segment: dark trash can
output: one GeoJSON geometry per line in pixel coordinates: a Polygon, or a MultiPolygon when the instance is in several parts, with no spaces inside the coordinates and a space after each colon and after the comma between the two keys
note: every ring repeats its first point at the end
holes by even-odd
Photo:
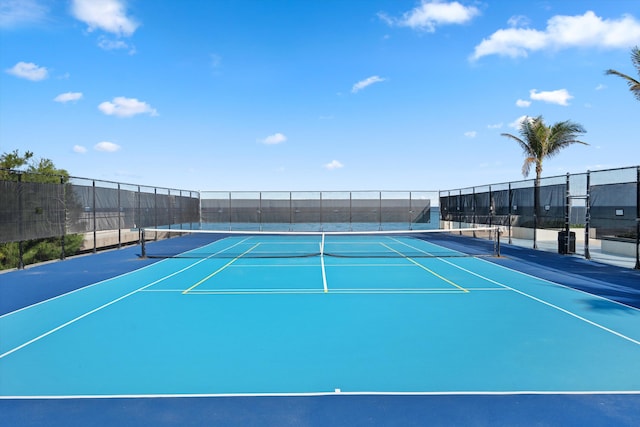
{"type": "Polygon", "coordinates": [[[560,231],[558,234],[558,254],[570,254],[575,253],[576,249],[576,239],[575,232],[569,232],[569,247],[567,252],[565,244],[566,236],[567,235],[566,231],[560,231]]]}

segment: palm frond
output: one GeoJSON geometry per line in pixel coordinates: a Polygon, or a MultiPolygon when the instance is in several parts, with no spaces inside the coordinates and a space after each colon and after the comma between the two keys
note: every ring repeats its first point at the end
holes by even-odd
{"type": "Polygon", "coordinates": [[[587,132],[582,125],[568,120],[563,122],[556,123],[551,126],[547,126],[544,122],[542,115],[534,118],[527,118],[521,122],[519,131],[520,137],[506,133],[500,134],[517,142],[523,150],[525,158],[522,168],[523,176],[528,176],[531,170],[531,166],[535,164],[536,172],[536,180],[541,175],[542,171],[543,160],[548,157],[552,157],[558,154],[561,150],[569,145],[576,143],[587,145],[587,143],[579,140],[578,136],[587,132]]]}
{"type": "Polygon", "coordinates": [[[520,146],[525,154],[530,154],[530,148],[526,140],[524,140],[514,135],[507,133],[503,133],[500,135],[511,139],[517,142],[520,146]]]}
{"type": "MultiPolygon", "coordinates": [[[[614,75],[619,77],[625,80],[630,90],[639,101],[640,99],[640,81],[628,75],[613,69],[609,69],[605,71],[605,75],[614,75]]],[[[640,49],[636,45],[631,52],[631,56],[632,62],[637,71],[640,77],[640,49]]]]}
{"type": "Polygon", "coordinates": [[[522,173],[524,177],[526,177],[530,174],[531,165],[536,163],[536,159],[533,157],[526,157],[522,167],[522,173]]]}
{"type": "Polygon", "coordinates": [[[637,71],[639,76],[640,76],[640,49],[638,46],[634,46],[636,47],[632,48],[631,53],[632,62],[637,71]]]}

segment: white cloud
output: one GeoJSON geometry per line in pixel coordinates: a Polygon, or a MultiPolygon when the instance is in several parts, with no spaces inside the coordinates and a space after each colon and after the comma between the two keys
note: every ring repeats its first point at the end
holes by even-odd
{"type": "Polygon", "coordinates": [[[519,15],[515,16],[509,17],[508,24],[511,27],[526,27],[530,25],[530,21],[528,17],[522,15],[519,15]]]}
{"type": "Polygon", "coordinates": [[[45,20],[48,12],[48,8],[37,0],[4,0],[0,2],[0,28],[8,29],[30,24],[36,24],[45,20]]]}
{"type": "Polygon", "coordinates": [[[530,91],[530,96],[532,100],[542,101],[547,103],[556,104],[564,106],[569,106],[568,101],[574,97],[565,89],[561,89],[553,91],[544,91],[538,92],[535,88],[530,91]]]}
{"type": "Polygon", "coordinates": [[[121,36],[131,36],[135,31],[139,25],[135,20],[127,15],[126,6],[125,2],[118,0],[73,0],[71,10],[74,17],[79,20],[87,24],[90,32],[98,29],[121,36]]]}
{"type": "Polygon", "coordinates": [[[378,16],[389,25],[393,25],[431,32],[434,32],[437,26],[452,24],[463,24],[468,22],[474,17],[480,14],[479,10],[473,6],[465,6],[456,1],[450,2],[445,2],[438,0],[422,0],[420,5],[409,11],[404,13],[401,18],[396,18],[390,17],[383,13],[379,13],[378,16]]]}
{"type": "Polygon", "coordinates": [[[274,145],[279,144],[284,142],[288,139],[287,138],[284,134],[280,133],[276,133],[265,138],[258,141],[260,142],[267,145],[274,145]]]}
{"type": "Polygon", "coordinates": [[[324,169],[325,168],[329,170],[332,170],[342,168],[345,166],[339,161],[337,160],[332,160],[331,162],[324,165],[324,169]]]}
{"type": "Polygon", "coordinates": [[[354,84],[351,91],[352,93],[356,93],[361,90],[373,84],[385,81],[386,79],[380,77],[376,75],[374,75],[358,82],[354,84]]]}
{"type": "Polygon", "coordinates": [[[495,32],[476,46],[471,59],[475,60],[488,55],[498,55],[512,57],[526,57],[529,52],[547,49],[553,49],[557,50],[576,47],[587,48],[626,48],[637,43],[640,38],[640,22],[630,15],[626,15],[618,19],[605,19],[598,16],[593,11],[587,11],[584,15],[568,16],[558,15],[548,19],[546,29],[540,30],[525,28],[515,28],[501,29],[495,32]]]}
{"type": "Polygon", "coordinates": [[[528,116],[525,115],[518,117],[516,120],[509,124],[507,125],[512,128],[519,129],[524,121],[526,120],[530,120],[532,119],[528,116]]]}
{"type": "Polygon", "coordinates": [[[83,146],[78,145],[74,145],[73,150],[74,152],[78,153],[83,154],[87,152],[87,148],[83,146]]]}
{"type": "Polygon", "coordinates": [[[34,81],[38,81],[46,79],[48,76],[48,71],[46,67],[41,67],[33,63],[19,62],[11,68],[6,70],[6,72],[20,78],[22,78],[34,81]]]}
{"type": "Polygon", "coordinates": [[[56,102],[64,103],[73,101],[77,101],[81,99],[84,95],[80,92],[66,92],[68,93],[63,93],[55,97],[54,100],[56,102]]]}
{"type": "Polygon", "coordinates": [[[470,138],[475,138],[477,136],[477,132],[475,131],[469,131],[464,133],[464,136],[470,138]]]}
{"type": "Polygon", "coordinates": [[[124,50],[128,49],[130,54],[135,54],[136,50],[135,47],[122,40],[112,40],[102,36],[99,38],[98,45],[101,49],[109,51],[112,50],[124,50]]]}
{"type": "Polygon", "coordinates": [[[516,102],[516,106],[521,107],[528,107],[531,105],[531,101],[524,100],[520,99],[519,98],[516,102]]]}
{"type": "Polygon", "coordinates": [[[110,142],[106,141],[102,141],[95,145],[94,148],[96,151],[107,152],[114,152],[119,151],[121,147],[117,144],[110,142]]]}
{"type": "Polygon", "coordinates": [[[118,117],[131,117],[140,114],[148,114],[151,116],[157,116],[158,114],[156,110],[146,103],[134,98],[115,97],[112,102],[106,101],[98,105],[100,111],[107,115],[114,115],[118,117]]]}

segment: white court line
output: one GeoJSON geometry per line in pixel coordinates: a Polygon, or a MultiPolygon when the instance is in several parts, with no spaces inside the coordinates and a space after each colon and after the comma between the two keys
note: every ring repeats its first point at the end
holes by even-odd
{"type": "Polygon", "coordinates": [[[324,258],[324,234],[322,237],[322,242],[320,245],[320,259],[322,275],[324,293],[328,293],[328,287],[327,282],[325,265],[324,258]]]}
{"type": "MultiPolygon", "coordinates": [[[[147,265],[137,269],[120,274],[116,276],[93,283],[44,300],[18,309],[11,312],[0,315],[0,319],[7,316],[14,314],[39,305],[76,293],[113,280],[116,280],[163,263],[170,262],[170,257],[147,265]]],[[[204,259],[208,259],[230,248],[229,247],[210,256],[204,259]]],[[[212,245],[220,241],[216,241],[205,246],[204,247],[212,245]]],[[[194,266],[203,261],[203,259],[194,263],[194,266]]],[[[247,240],[249,238],[245,238],[243,241],[247,240]]],[[[193,251],[192,250],[184,253],[186,253],[193,251]]],[[[235,244],[238,244],[243,242],[239,242],[235,244]]],[[[236,246],[234,245],[230,247],[236,246]]]]}
{"type": "Polygon", "coordinates": [[[178,394],[174,393],[160,394],[115,394],[107,395],[103,394],[93,395],[34,395],[0,396],[0,400],[18,399],[22,400],[41,399],[54,400],[77,399],[122,399],[127,398],[131,399],[156,398],[186,398],[207,397],[211,398],[222,397],[306,397],[339,395],[356,396],[498,396],[521,395],[539,395],[543,396],[566,395],[584,396],[599,395],[640,395],[640,390],[596,390],[592,391],[574,390],[545,391],[535,390],[489,391],[424,391],[412,392],[376,391],[333,391],[307,392],[290,393],[284,392],[264,393],[203,393],[199,394],[193,393],[178,394]]]}
{"type": "Polygon", "coordinates": [[[199,264],[207,260],[207,257],[177,271],[165,276],[139,288],[87,312],[48,331],[0,355],[0,359],[1,359],[31,344],[80,320],[88,316],[128,297],[146,289],[169,278],[179,274],[194,267],[199,264]]]}
{"type": "MultiPolygon", "coordinates": [[[[235,289],[227,288],[229,289],[205,290],[196,290],[192,291],[187,295],[209,295],[228,294],[241,295],[245,294],[249,295],[254,294],[319,294],[324,292],[320,290],[311,288],[245,288],[235,289]]],[[[457,289],[429,288],[338,288],[332,290],[332,293],[370,294],[381,293],[394,294],[417,293],[427,294],[448,293],[457,294],[465,292],[457,289]]],[[[183,289],[146,289],[139,292],[152,293],[182,293],[183,289]]],[[[506,292],[511,290],[504,288],[473,288],[472,290],[478,292],[493,292],[497,291],[506,292]]]]}
{"type": "MultiPolygon", "coordinates": [[[[302,267],[311,268],[317,268],[317,264],[281,264],[259,263],[253,263],[258,258],[245,258],[251,260],[252,264],[232,265],[228,268],[269,268],[273,267],[286,268],[298,268],[302,267]]],[[[347,264],[339,263],[330,263],[330,266],[335,267],[399,267],[408,268],[406,267],[414,268],[415,266],[405,263],[390,264],[380,263],[351,263],[347,264]]],[[[345,259],[344,257],[339,259],[345,259]]]]}
{"type": "MultiPolygon", "coordinates": [[[[491,283],[501,286],[514,292],[555,309],[607,332],[631,342],[640,346],[640,341],[634,339],[607,327],[570,311],[559,306],[524,292],[492,279],[486,277],[477,273],[455,264],[441,257],[437,257],[437,259],[450,265],[484,280],[491,283]]],[[[497,265],[510,271],[520,274],[524,274],[530,277],[570,289],[574,289],[553,282],[538,278],[534,276],[501,266],[497,264],[491,263],[491,265],[497,265]]],[[[421,250],[403,242],[399,242],[413,249],[421,250]]],[[[485,259],[480,261],[488,262],[485,259]]]]}
{"type": "MultiPolygon", "coordinates": [[[[572,312],[559,306],[509,286],[502,283],[486,277],[457,265],[443,259],[442,261],[487,281],[504,287],[526,297],[555,309],[598,328],[638,345],[640,345],[640,341],[634,339],[612,329],[572,312]]],[[[560,286],[564,287],[567,289],[571,289],[575,291],[575,289],[566,287],[556,283],[535,277],[535,276],[527,275],[530,277],[560,286]]],[[[519,272],[516,270],[509,269],[510,271],[521,274],[527,274],[519,272]]]]}
{"type": "Polygon", "coordinates": [[[257,243],[240,255],[234,258],[223,266],[199,281],[187,289],[183,291],[185,295],[191,291],[198,286],[210,279],[214,276],[218,274],[237,261],[245,255],[260,245],[260,243],[257,243]]]}
{"type": "Polygon", "coordinates": [[[70,291],[24,307],[18,309],[11,312],[0,315],[0,319],[7,316],[20,312],[25,310],[45,303],[51,301],[67,296],[80,291],[85,290],[104,283],[122,278],[140,271],[142,271],[158,264],[169,261],[167,258],[163,260],[159,261],[125,273],[84,286],[70,291]]]}

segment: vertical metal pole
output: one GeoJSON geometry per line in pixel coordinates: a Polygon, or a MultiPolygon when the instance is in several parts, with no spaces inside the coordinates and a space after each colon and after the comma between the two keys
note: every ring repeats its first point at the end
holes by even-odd
{"type": "MultiPolygon", "coordinates": [[[[158,219],[158,201],[157,188],[154,187],[154,206],[153,210],[154,218],[154,228],[158,229],[159,228],[158,219]]],[[[156,230],[154,233],[154,240],[158,240],[158,233],[156,230]]],[[[169,239],[171,235],[170,233],[167,236],[169,239]]],[[[144,237],[143,235],[143,239],[144,241],[144,237]]]]}
{"type": "MultiPolygon", "coordinates": [[[[475,228],[477,220],[476,211],[476,198],[475,187],[472,187],[472,198],[471,211],[472,213],[471,226],[475,228]]],[[[472,234],[475,239],[476,235],[475,229],[472,234]]]]}
{"type": "Polygon", "coordinates": [[[61,251],[60,260],[64,260],[66,256],[65,251],[65,245],[66,223],[66,194],[65,190],[66,188],[63,176],[60,176],[60,180],[62,199],[61,201],[62,205],[61,231],[61,251]]]}
{"type": "Polygon", "coordinates": [[[378,214],[379,220],[379,230],[382,230],[382,193],[380,190],[379,195],[379,210],[378,214]]]}
{"type": "Polygon", "coordinates": [[[139,245],[140,243],[141,247],[141,258],[146,259],[146,244],[145,240],[146,240],[145,236],[145,232],[143,228],[140,235],[139,245]]]}
{"type": "Polygon", "coordinates": [[[591,220],[590,213],[590,171],[587,171],[586,180],[586,186],[585,209],[585,237],[584,235],[585,243],[585,259],[591,259],[589,248],[590,228],[590,218],[591,220]]]}
{"type": "Polygon", "coordinates": [[[141,190],[140,186],[137,186],[137,203],[138,221],[137,223],[138,227],[139,239],[143,238],[142,237],[142,226],[141,209],[141,190]]]}
{"type": "Polygon", "coordinates": [[[120,183],[118,183],[117,186],[117,197],[118,225],[118,249],[120,249],[122,245],[121,232],[122,226],[121,221],[122,217],[121,198],[120,183]]]}
{"type": "Polygon", "coordinates": [[[19,234],[18,251],[19,249],[18,269],[24,269],[24,236],[25,232],[24,227],[24,220],[23,207],[24,203],[23,196],[24,191],[22,179],[22,173],[18,171],[18,212],[19,234]]]}
{"type": "Polygon", "coordinates": [[[171,200],[171,191],[172,190],[168,189],[166,198],[167,196],[168,224],[169,222],[168,228],[171,229],[171,226],[174,222],[173,212],[171,200]]]}
{"type": "Polygon", "coordinates": [[[353,231],[353,227],[352,220],[353,216],[352,209],[352,193],[350,190],[349,195],[349,231],[353,231]]]}
{"type": "Polygon", "coordinates": [[[320,213],[320,231],[324,231],[323,226],[324,226],[323,221],[323,209],[322,196],[322,192],[320,192],[319,195],[320,213]]]}
{"type": "Polygon", "coordinates": [[[184,213],[184,205],[183,201],[182,190],[179,190],[178,201],[178,219],[179,227],[182,231],[183,228],[184,218],[183,212],[184,213]]]}
{"type": "Polygon", "coordinates": [[[508,243],[512,245],[512,231],[511,227],[512,223],[512,216],[513,196],[512,191],[511,182],[509,182],[508,187],[508,202],[509,206],[508,211],[508,243]]]}
{"type": "Polygon", "coordinates": [[[490,185],[489,188],[489,227],[492,227],[493,220],[493,216],[494,208],[493,204],[492,189],[490,185]]]}
{"type": "MultiPolygon", "coordinates": [[[[462,228],[462,220],[461,209],[462,195],[462,191],[460,188],[459,192],[457,204],[457,208],[458,222],[459,222],[458,227],[460,229],[462,228]]],[[[462,230],[460,230],[458,234],[462,235],[462,230]]]]}
{"type": "Polygon", "coordinates": [[[198,217],[197,220],[199,229],[202,229],[202,194],[199,192],[197,192],[197,197],[198,195],[197,202],[198,204],[197,209],[197,213],[198,217]]]}
{"type": "Polygon", "coordinates": [[[570,206],[571,202],[570,193],[570,175],[568,172],[566,175],[566,186],[564,208],[564,227],[565,231],[564,246],[564,254],[571,254],[570,247],[570,206]]]}
{"type": "Polygon", "coordinates": [[[259,226],[259,230],[262,231],[263,230],[262,219],[262,192],[259,192],[259,203],[258,212],[259,226]]]}
{"type": "Polygon", "coordinates": [[[95,180],[92,180],[92,188],[93,192],[92,199],[93,206],[92,207],[93,229],[93,253],[95,254],[97,251],[97,235],[96,212],[96,184],[95,180]]]}
{"type": "Polygon", "coordinates": [[[534,191],[533,224],[533,248],[536,249],[538,248],[537,241],[537,232],[538,220],[539,202],[540,184],[540,180],[536,177],[534,184],[534,191]]]}
{"type": "Polygon", "coordinates": [[[412,230],[412,215],[413,209],[412,202],[412,192],[409,192],[409,203],[408,222],[408,229],[411,230],[412,230]]]}
{"type": "Polygon", "coordinates": [[[634,269],[640,269],[640,167],[637,167],[636,186],[636,247],[636,261],[634,269]]]}

